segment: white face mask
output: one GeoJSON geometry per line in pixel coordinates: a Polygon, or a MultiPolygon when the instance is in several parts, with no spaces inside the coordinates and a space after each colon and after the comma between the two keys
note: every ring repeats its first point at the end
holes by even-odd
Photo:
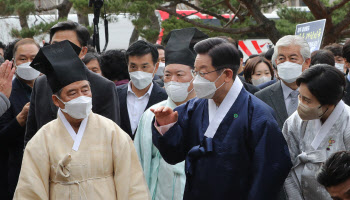
{"type": "Polygon", "coordinates": [[[79,97],[74,99],[67,102],[63,102],[60,98],[56,97],[65,105],[65,109],[60,109],[64,112],[71,116],[72,118],[77,119],[83,119],[87,117],[91,111],[92,107],[92,98],[90,97],[85,96],[81,96],[79,97]]]}
{"type": "Polygon", "coordinates": [[[295,82],[298,77],[302,74],[302,64],[293,63],[288,61],[287,61],[277,65],[277,72],[279,77],[283,80],[288,83],[291,83],[295,82]]]}
{"type": "Polygon", "coordinates": [[[152,73],[150,73],[141,71],[129,72],[132,83],[137,89],[141,90],[145,88],[151,83],[153,79],[153,75],[155,68],[154,69],[152,73]]]}
{"type": "Polygon", "coordinates": [[[271,81],[271,76],[264,76],[260,78],[255,80],[256,79],[253,79],[251,80],[253,85],[256,86],[257,86],[264,83],[271,81]]]}
{"type": "Polygon", "coordinates": [[[164,82],[165,89],[169,97],[175,102],[181,102],[185,101],[188,96],[188,94],[192,92],[194,90],[192,89],[189,93],[188,91],[188,87],[189,87],[192,80],[189,82],[178,82],[172,81],[165,83],[164,82]]]}
{"type": "Polygon", "coordinates": [[[344,72],[344,64],[336,63],[335,62],[335,67],[342,72],[344,72]]]}
{"type": "Polygon", "coordinates": [[[225,83],[225,82],[217,88],[216,87],[215,82],[220,78],[223,73],[213,82],[212,82],[204,78],[199,75],[196,76],[193,82],[193,86],[195,91],[198,98],[209,99],[211,99],[214,95],[217,89],[221,88],[225,83]]]}
{"type": "Polygon", "coordinates": [[[28,63],[24,63],[17,66],[16,70],[16,74],[21,78],[25,80],[33,80],[37,78],[40,74],[40,72],[31,67],[30,66],[30,62],[26,62],[28,63]]]}
{"type": "Polygon", "coordinates": [[[164,76],[165,63],[161,62],[159,62],[158,71],[157,69],[156,75],[160,76],[164,76]]]}

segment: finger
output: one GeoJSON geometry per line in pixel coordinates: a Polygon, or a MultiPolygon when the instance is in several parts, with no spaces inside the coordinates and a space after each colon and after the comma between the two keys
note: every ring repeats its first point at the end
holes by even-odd
{"type": "Polygon", "coordinates": [[[5,62],[1,64],[0,69],[0,75],[2,78],[6,70],[6,67],[9,61],[7,59],[5,62]]]}
{"type": "Polygon", "coordinates": [[[12,62],[8,62],[5,69],[5,78],[7,79],[9,76],[12,70],[11,68],[12,66],[12,62]]]}
{"type": "Polygon", "coordinates": [[[163,107],[165,108],[161,111],[164,113],[166,113],[170,111],[170,108],[168,107],[163,107]]]}
{"type": "Polygon", "coordinates": [[[150,107],[150,111],[154,113],[155,113],[155,109],[151,108],[150,107]]]}
{"type": "Polygon", "coordinates": [[[13,61],[9,62],[8,66],[10,70],[7,79],[8,77],[9,82],[11,79],[11,82],[16,69],[15,67],[11,67],[13,66],[13,62],[11,62],[13,61]]]}
{"type": "Polygon", "coordinates": [[[162,112],[162,111],[164,108],[164,106],[161,106],[157,108],[156,111],[158,112],[162,112]]]}

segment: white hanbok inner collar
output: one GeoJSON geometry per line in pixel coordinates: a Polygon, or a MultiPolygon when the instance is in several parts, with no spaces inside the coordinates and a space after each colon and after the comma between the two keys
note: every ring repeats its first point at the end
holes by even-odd
{"type": "Polygon", "coordinates": [[[219,126],[226,115],[236,100],[241,91],[243,87],[243,85],[237,75],[235,79],[235,80],[229,91],[223,101],[217,109],[215,102],[212,99],[208,100],[208,105],[209,121],[209,125],[204,135],[209,138],[213,138],[216,133],[219,126]]]}
{"type": "MultiPolygon", "coordinates": [[[[311,144],[311,146],[315,149],[313,150],[317,150],[319,146],[328,133],[340,116],[345,107],[345,103],[341,100],[336,106],[333,111],[328,118],[322,125],[319,129],[316,129],[318,132],[311,144]]],[[[320,120],[318,119],[316,119],[320,122],[314,123],[316,124],[321,123],[320,120]]]]}
{"type": "Polygon", "coordinates": [[[88,117],[84,118],[80,125],[78,132],[79,133],[76,133],[70,124],[65,117],[60,108],[58,111],[58,114],[66,129],[71,136],[74,142],[72,149],[75,151],[78,151],[83,135],[85,131],[88,119],[88,117]]]}

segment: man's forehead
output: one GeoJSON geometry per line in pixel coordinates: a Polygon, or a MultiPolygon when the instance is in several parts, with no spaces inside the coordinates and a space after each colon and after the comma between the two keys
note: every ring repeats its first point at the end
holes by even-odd
{"type": "Polygon", "coordinates": [[[281,55],[287,56],[295,54],[296,55],[301,55],[300,51],[301,49],[302,48],[298,45],[290,45],[288,46],[282,46],[278,47],[278,54],[281,55]]]}
{"type": "Polygon", "coordinates": [[[62,30],[55,32],[55,33],[52,38],[51,44],[59,42],[66,40],[68,40],[76,45],[80,47],[81,45],[78,40],[78,37],[76,32],[72,30],[62,30]]]}
{"type": "Polygon", "coordinates": [[[65,87],[62,88],[63,91],[65,91],[73,89],[80,89],[82,87],[89,86],[89,82],[87,80],[83,80],[81,81],[77,81],[65,86],[65,87]]]}

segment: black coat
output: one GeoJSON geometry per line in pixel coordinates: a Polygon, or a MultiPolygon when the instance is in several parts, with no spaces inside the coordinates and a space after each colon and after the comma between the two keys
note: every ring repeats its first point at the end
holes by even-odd
{"type": "MultiPolygon", "coordinates": [[[[121,125],[120,127],[133,139],[134,139],[134,135],[132,133],[129,116],[128,113],[127,103],[127,99],[128,83],[124,85],[118,86],[117,89],[119,97],[120,106],[121,120],[121,125]]],[[[149,100],[147,105],[145,109],[146,110],[153,105],[167,99],[167,95],[164,89],[159,86],[158,84],[153,81],[153,86],[149,100]]]]}
{"type": "Polygon", "coordinates": [[[345,76],[346,82],[345,93],[343,97],[343,99],[344,103],[348,105],[349,107],[350,105],[350,82],[347,77],[347,75],[345,76]]]}
{"type": "Polygon", "coordinates": [[[32,88],[26,84],[15,78],[13,82],[11,95],[9,99],[11,103],[11,107],[1,116],[0,121],[0,174],[1,172],[0,179],[0,199],[12,199],[18,180],[19,175],[22,161],[24,145],[24,141],[25,127],[21,127],[17,121],[16,117],[22,110],[25,104],[29,102],[32,88]]]}
{"type": "MultiPolygon", "coordinates": [[[[51,121],[57,118],[57,114],[58,108],[54,104],[52,100],[52,91],[48,83],[46,76],[44,75],[37,79],[34,85],[33,91],[30,102],[30,106],[25,136],[25,144],[29,141],[42,126],[51,121]]],[[[91,71],[86,68],[88,81],[90,82],[92,95],[92,111],[97,114],[99,114],[112,120],[119,125],[120,123],[119,100],[115,84],[101,76],[91,71]]]]}

